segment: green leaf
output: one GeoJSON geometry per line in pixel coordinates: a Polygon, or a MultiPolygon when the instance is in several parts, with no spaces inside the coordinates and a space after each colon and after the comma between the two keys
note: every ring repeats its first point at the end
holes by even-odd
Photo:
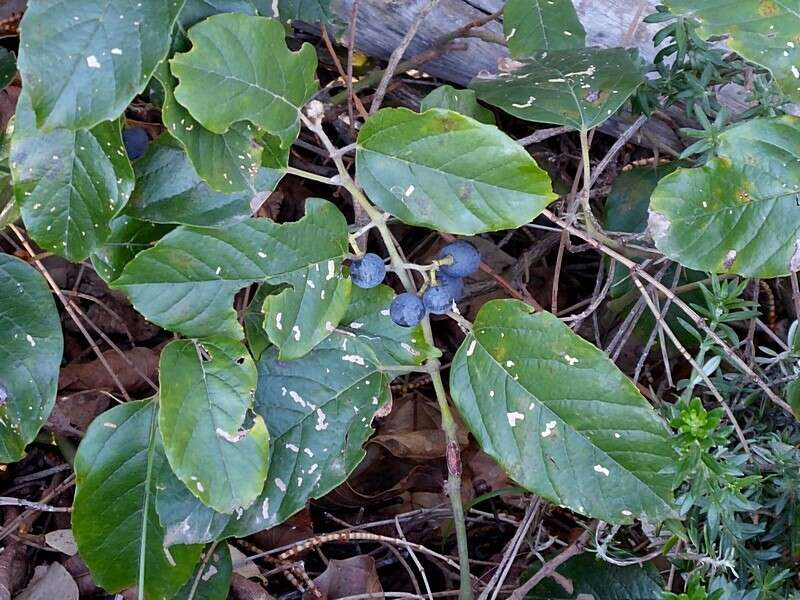
{"type": "Polygon", "coordinates": [[[18,62],[25,89],[31,97],[36,126],[48,130],[60,128],[73,129],[89,128],[118,117],[134,97],[144,89],[158,63],[165,58],[170,45],[172,27],[183,4],[183,0],[132,2],[128,0],[82,0],[79,6],[57,0],[29,0],[20,28],[21,43],[18,62]]]}
{"type": "Polygon", "coordinates": [[[47,284],[38,272],[22,260],[6,254],[0,254],[0,337],[3,341],[0,345],[0,463],[7,464],[24,458],[26,445],[35,439],[40,427],[48,417],[55,402],[58,378],[63,349],[63,341],[59,316],[47,284]]]}
{"type": "Polygon", "coordinates": [[[343,216],[333,204],[319,199],[307,199],[307,215],[297,222],[278,224],[266,219],[251,219],[228,228],[215,230],[180,227],[168,234],[152,248],[138,254],[126,267],[113,286],[127,293],[137,310],[153,323],[191,337],[218,335],[240,339],[242,332],[232,305],[233,296],[240,289],[254,282],[285,283],[298,280],[310,270],[322,269],[326,278],[332,268],[335,277],[341,277],[341,261],[348,251],[347,225],[343,216]]]}
{"type": "Polygon", "coordinates": [[[700,168],[680,169],[660,181],[651,199],[649,229],[658,249],[671,258],[690,268],[705,271],[737,273],[749,277],[779,277],[800,269],[800,211],[797,200],[800,189],[800,171],[795,167],[800,159],[800,120],[789,116],[771,119],[755,119],[728,129],[718,137],[717,155],[700,168]]]}
{"type": "Polygon", "coordinates": [[[783,92],[795,102],[800,102],[800,42],[797,35],[800,30],[800,7],[795,0],[665,0],[666,4],[674,14],[697,19],[701,25],[698,32],[703,38],[727,34],[726,45],[748,60],[769,69],[783,92]]]}
{"type": "Polygon", "coordinates": [[[366,340],[337,331],[301,360],[281,361],[275,348],[266,349],[257,363],[259,378],[256,394],[256,412],[267,420],[272,441],[270,466],[264,490],[253,506],[239,517],[231,518],[225,536],[242,537],[281,523],[301,509],[310,498],[319,498],[343,482],[363,458],[365,454],[361,446],[372,434],[371,419],[376,409],[390,399],[389,384],[392,375],[381,371],[366,340]]]}
{"type": "Polygon", "coordinates": [[[258,12],[256,2],[249,0],[186,0],[185,4],[178,17],[178,23],[181,29],[185,30],[200,21],[215,14],[232,12],[255,16],[258,12]]]}
{"type": "Polygon", "coordinates": [[[374,288],[368,289],[353,287],[350,303],[343,319],[340,329],[346,335],[354,336],[369,346],[372,361],[383,367],[402,365],[412,366],[421,364],[431,358],[438,358],[441,354],[437,348],[426,341],[421,326],[403,327],[394,323],[389,316],[388,308],[395,296],[394,290],[385,285],[381,285],[374,288]]]}
{"type": "Polygon", "coordinates": [[[433,108],[439,108],[456,112],[474,119],[482,123],[495,125],[494,113],[477,103],[475,91],[467,89],[457,89],[449,85],[443,85],[430,92],[422,101],[420,107],[420,113],[433,108]]]}
{"type": "Polygon", "coordinates": [[[267,18],[228,13],[212,16],[192,27],[188,33],[193,46],[189,52],[176,54],[170,62],[172,71],[180,82],[174,91],[175,97],[206,129],[219,134],[225,133],[234,123],[246,120],[280,138],[284,147],[291,146],[299,131],[299,110],[317,90],[315,75],[317,63],[314,48],[305,43],[298,52],[289,52],[284,39],[285,31],[279,21],[267,18]]]}
{"type": "Polygon", "coordinates": [[[164,459],[157,437],[156,418],[156,403],[152,400],[130,401],[117,406],[97,417],[90,426],[75,455],[76,490],[73,504],[72,529],[81,556],[89,568],[94,581],[111,594],[135,585],[143,586],[146,597],[152,599],[170,597],[181,587],[191,574],[202,550],[202,546],[174,546],[165,550],[162,531],[155,509],[155,477],[164,459]]]}
{"type": "Polygon", "coordinates": [[[457,353],[451,366],[450,387],[456,407],[484,451],[494,458],[511,477],[532,492],[576,512],[613,523],[630,523],[635,517],[656,521],[673,516],[671,501],[671,478],[659,472],[674,462],[668,429],[631,382],[601,350],[579,337],[549,312],[530,314],[530,307],[515,300],[496,300],[482,306],[472,329],[457,353]]]}
{"type": "Polygon", "coordinates": [[[264,327],[271,342],[280,348],[280,358],[285,361],[299,358],[306,354],[330,334],[343,317],[347,309],[352,287],[350,279],[342,276],[341,265],[332,259],[322,263],[318,263],[273,281],[291,285],[277,294],[268,296],[265,300],[262,310],[264,314],[264,327]]]}
{"type": "MultiPolygon", "coordinates": [[[[250,218],[252,210],[251,203],[255,194],[249,190],[235,193],[223,193],[215,191],[199,176],[180,144],[169,135],[163,135],[148,146],[146,153],[136,163],[135,168],[137,179],[135,188],[125,211],[127,215],[142,220],[160,223],[172,223],[208,227],[229,227],[250,218]]],[[[260,173],[256,183],[265,190],[273,189],[279,178],[266,169],[259,169],[260,173]]]]}
{"type": "Polygon", "coordinates": [[[244,315],[243,322],[246,344],[255,360],[258,360],[264,350],[272,344],[264,328],[264,324],[265,316],[263,312],[263,306],[267,297],[280,289],[280,287],[267,284],[261,284],[258,288],[244,315]]]}
{"type": "Polygon", "coordinates": [[[515,228],[532,220],[554,199],[549,178],[523,148],[497,129],[451,111],[432,109],[420,114],[400,108],[382,110],[370,117],[359,132],[356,161],[358,178],[371,200],[406,223],[457,234],[471,235],[481,232],[515,228]]]}
{"type": "MultiPolygon", "coordinates": [[[[615,179],[606,201],[603,223],[607,231],[630,233],[642,233],[647,229],[648,210],[652,193],[661,179],[679,167],[680,162],[672,162],[665,165],[637,167],[619,174],[615,179]]],[[[604,310],[616,317],[625,317],[640,297],[637,289],[630,277],[628,269],[618,263],[614,271],[614,279],[608,295],[613,300],[605,304],[604,310]]],[[[683,325],[684,316],[681,310],[672,304],[668,309],[664,319],[685,347],[694,349],[697,345],[697,339],[687,332],[683,325]]],[[[634,333],[642,342],[649,338],[656,324],[655,319],[650,311],[645,311],[638,320],[634,328],[634,333]]],[[[678,280],[678,286],[705,279],[707,274],[683,268],[678,280]]],[[[687,303],[703,303],[703,294],[697,289],[682,292],[679,297],[687,303]]],[[[676,265],[671,265],[661,279],[665,282],[673,282],[676,265]]]]}
{"type": "Polygon", "coordinates": [[[177,477],[172,470],[169,464],[165,459],[157,476],[157,486],[156,508],[164,534],[164,546],[169,547],[176,544],[202,544],[216,540],[227,525],[230,515],[217,512],[203,504],[177,477]]]}
{"type": "Polygon", "coordinates": [[[213,190],[230,194],[249,190],[252,195],[258,192],[272,191],[283,176],[283,170],[288,164],[288,147],[280,149],[280,139],[258,131],[248,122],[235,123],[223,134],[212,133],[195,120],[188,111],[175,100],[173,93],[176,82],[165,62],[155,73],[163,85],[164,99],[161,118],[170,134],[177,139],[185,150],[197,173],[213,190]]]}
{"type": "Polygon", "coordinates": [[[212,550],[210,555],[206,555],[204,561],[200,563],[192,576],[173,598],[173,600],[227,600],[233,571],[230,552],[227,544],[221,544],[212,550]]]}
{"type": "Polygon", "coordinates": [[[503,25],[508,47],[513,57],[528,56],[540,50],[582,49],[585,45],[585,31],[579,20],[572,2],[568,0],[507,0],[503,14],[503,25]]]}
{"type": "Polygon", "coordinates": [[[540,52],[525,60],[512,72],[474,79],[469,86],[477,92],[479,99],[523,120],[569,126],[588,130],[601,124],[618,110],[643,81],[642,68],[637,64],[635,52],[619,48],[604,49],[596,48],[577,49],[540,52]]]}
{"type": "Polygon", "coordinates": [[[107,240],[101,247],[97,248],[90,258],[93,266],[98,275],[109,284],[118,277],[126,265],[140,252],[150,247],[158,240],[172,230],[172,226],[147,222],[124,216],[120,216],[112,220],[110,226],[111,232],[107,240]]]}
{"type": "Polygon", "coordinates": [[[8,84],[12,82],[17,72],[16,58],[14,53],[3,47],[0,50],[0,90],[8,86],[8,84]]]}
{"type": "MultiPolygon", "coordinates": [[[[285,22],[288,22],[297,20],[309,23],[330,23],[333,19],[333,15],[330,8],[330,0],[277,0],[277,14],[271,11],[271,16],[278,18],[285,22]]],[[[275,3],[273,0],[273,7],[275,3]]]]}
{"type": "MultiPolygon", "coordinates": [[[[659,598],[664,585],[663,579],[650,561],[642,566],[619,567],[598,559],[592,554],[586,553],[571,558],[557,569],[560,575],[573,583],[574,588],[572,593],[566,593],[563,587],[552,579],[546,578],[532,590],[527,597],[531,600],[577,600],[582,597],[590,597],[605,600],[641,600],[647,598],[659,598]]],[[[539,569],[535,567],[528,570],[526,580],[539,569]]]]}
{"type": "Polygon", "coordinates": [[[175,475],[207,506],[219,512],[230,513],[250,506],[263,488],[269,457],[269,440],[266,426],[261,416],[256,416],[251,424],[245,421],[252,404],[257,378],[254,362],[242,343],[218,337],[211,337],[201,341],[179,340],[171,342],[162,350],[159,367],[161,405],[158,419],[166,456],[175,475]]]}
{"type": "Polygon", "coordinates": [[[189,542],[211,541],[220,538],[221,518],[228,519],[225,536],[243,536],[279,523],[304,506],[309,497],[320,497],[342,482],[363,457],[359,447],[371,433],[371,429],[362,429],[378,406],[388,400],[388,375],[378,370],[400,365],[413,366],[430,357],[439,355],[439,351],[425,343],[421,328],[403,328],[394,324],[384,313],[394,294],[386,285],[371,289],[353,288],[353,298],[344,320],[348,325],[341,327],[301,360],[286,362],[278,360],[276,348],[265,349],[258,362],[260,377],[256,392],[256,409],[267,421],[271,432],[270,449],[271,461],[265,490],[250,509],[229,517],[215,513],[201,504],[178,481],[163,483],[158,499],[159,514],[168,533],[167,538],[189,542]],[[297,482],[297,477],[311,476],[301,490],[293,491],[288,488],[289,481],[297,482]],[[324,419],[314,410],[319,406],[323,411],[324,419]],[[331,474],[326,467],[331,464],[337,467],[331,474]],[[271,515],[270,506],[281,509],[271,515]],[[286,494],[279,487],[284,484],[288,485],[286,494]],[[286,469],[297,462],[293,472],[286,469]],[[312,482],[324,473],[329,475],[312,482]]]}
{"type": "Polygon", "coordinates": [[[109,221],[124,207],[133,188],[133,172],[122,142],[119,121],[101,123],[91,130],[76,130],[58,129],[45,133],[36,129],[28,94],[23,91],[18,101],[15,127],[11,141],[10,165],[15,185],[15,194],[26,228],[38,245],[74,262],[81,262],[106,240],[110,233],[109,221]]]}

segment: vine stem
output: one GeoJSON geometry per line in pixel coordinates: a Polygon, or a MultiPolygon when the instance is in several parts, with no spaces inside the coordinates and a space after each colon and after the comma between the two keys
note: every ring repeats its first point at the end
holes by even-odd
{"type": "MultiPolygon", "coordinates": [[[[466,526],[461,495],[461,482],[462,468],[456,423],[449,405],[441,374],[441,364],[438,358],[430,358],[426,363],[425,367],[431,378],[442,420],[441,424],[447,443],[446,459],[448,471],[446,486],[452,509],[459,557],[459,569],[460,583],[459,600],[472,600],[473,596],[470,574],[466,526]]],[[[334,162],[339,174],[339,184],[347,190],[368,216],[378,231],[388,252],[393,271],[398,276],[406,291],[413,293],[416,287],[406,268],[383,214],[375,208],[358,186],[343,163],[341,155],[322,128],[321,117],[310,119],[300,111],[300,117],[307,128],[316,134],[334,162]]],[[[421,323],[425,339],[429,344],[435,345],[429,317],[427,313],[421,323]]],[[[295,172],[300,176],[304,172],[295,172]]]]}

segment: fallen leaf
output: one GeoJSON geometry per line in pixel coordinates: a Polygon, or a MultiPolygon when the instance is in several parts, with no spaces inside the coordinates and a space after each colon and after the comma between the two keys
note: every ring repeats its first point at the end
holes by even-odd
{"type": "Polygon", "coordinates": [[[79,596],[78,586],[67,570],[58,561],[48,565],[40,565],[36,567],[33,577],[26,587],[16,598],[16,600],[52,600],[56,598],[60,600],[78,600],[79,596]]]}
{"type": "MultiPolygon", "coordinates": [[[[331,559],[325,571],[313,580],[315,584],[328,600],[333,600],[353,595],[382,593],[383,591],[376,569],[374,560],[371,556],[359,555],[343,560],[331,559]]],[[[308,591],[303,594],[303,600],[310,600],[316,597],[308,591]]]]}
{"type": "MultiPolygon", "coordinates": [[[[83,390],[92,389],[117,390],[116,384],[108,371],[98,358],[86,363],[72,363],[61,369],[59,380],[59,390],[70,389],[78,389],[83,390]]],[[[145,380],[116,351],[108,350],[102,354],[109,366],[125,389],[132,393],[147,391],[149,387],[145,380]]],[[[153,381],[155,381],[159,358],[159,354],[149,348],[137,347],[124,352],[125,357],[153,381]]]]}
{"type": "Polygon", "coordinates": [[[47,545],[69,556],[74,556],[78,550],[71,529],[62,529],[49,532],[45,534],[45,540],[47,545]]]}

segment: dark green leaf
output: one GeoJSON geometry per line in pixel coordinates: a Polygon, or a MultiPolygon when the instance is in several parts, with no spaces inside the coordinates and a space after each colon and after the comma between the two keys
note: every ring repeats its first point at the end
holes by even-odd
{"type": "Polygon", "coordinates": [[[15,128],[12,136],[10,161],[17,203],[20,207],[23,220],[32,238],[42,247],[75,262],[85,259],[109,237],[111,219],[124,207],[133,188],[133,172],[122,142],[120,122],[102,122],[90,131],[59,129],[44,133],[36,129],[28,95],[24,91],[18,100],[15,128]]]}
{"type": "Polygon", "coordinates": [[[230,515],[217,512],[203,504],[175,475],[166,459],[157,475],[157,487],[156,507],[160,523],[164,531],[164,546],[169,547],[175,544],[195,544],[215,541],[223,531],[229,519],[230,515]]]}
{"type": "Polygon", "coordinates": [[[512,55],[516,57],[528,56],[539,50],[579,49],[585,47],[585,31],[579,20],[572,2],[568,0],[508,0],[505,5],[503,16],[503,23],[507,44],[512,55]]]}
{"type": "Polygon", "coordinates": [[[212,133],[195,120],[188,111],[175,100],[173,93],[176,82],[165,62],[156,73],[163,86],[164,96],[162,118],[167,129],[180,143],[185,150],[197,173],[215,191],[227,193],[249,191],[254,194],[273,190],[283,174],[282,169],[288,165],[288,148],[280,149],[280,139],[259,131],[252,125],[244,121],[232,124],[228,131],[222,134],[212,133]]]}
{"type": "Polygon", "coordinates": [[[3,47],[0,47],[0,90],[5,88],[15,78],[17,71],[16,58],[14,53],[3,47]]]}
{"type": "Polygon", "coordinates": [[[190,576],[202,550],[202,546],[176,546],[166,549],[163,544],[163,533],[155,509],[155,477],[164,459],[157,437],[155,402],[150,400],[128,402],[115,407],[97,417],[88,429],[75,457],[76,489],[73,505],[72,529],[81,557],[90,569],[94,581],[108,592],[114,593],[135,585],[143,585],[146,597],[154,599],[172,596],[190,576]]]}
{"type": "MultiPolygon", "coordinates": [[[[307,215],[298,222],[280,224],[264,219],[250,219],[226,229],[215,230],[180,227],[165,236],[156,246],[137,255],[113,284],[127,293],[135,306],[149,321],[192,338],[219,335],[240,339],[243,335],[231,302],[236,291],[254,282],[287,283],[299,281],[311,271],[321,270],[327,285],[341,277],[341,261],[348,251],[347,225],[343,216],[333,204],[319,199],[309,199],[306,204],[307,215]]],[[[320,303],[329,302],[331,297],[320,298],[317,290],[320,303]]]]}
{"type": "Polygon", "coordinates": [[[225,133],[234,123],[246,120],[280,138],[285,148],[292,144],[299,130],[299,110],[311,97],[317,89],[315,74],[317,63],[314,48],[306,43],[298,52],[291,52],[286,48],[284,27],[274,19],[227,13],[212,16],[192,27],[188,33],[193,47],[189,52],[176,54],[171,61],[171,70],[180,82],[174,91],[175,97],[206,129],[219,134],[225,133]]]}
{"type": "Polygon", "coordinates": [[[449,85],[443,85],[430,92],[422,101],[420,107],[420,113],[432,108],[439,108],[453,111],[472,118],[485,124],[494,125],[495,121],[494,115],[491,111],[480,105],[477,101],[475,91],[467,89],[457,89],[449,85]]]}
{"type": "Polygon", "coordinates": [[[257,361],[265,349],[272,344],[264,327],[265,316],[263,312],[263,306],[267,296],[277,292],[281,286],[273,286],[269,284],[261,284],[249,305],[244,317],[243,322],[246,343],[253,357],[257,361]]]}
{"type": "Polygon", "coordinates": [[[794,0],[665,0],[666,4],[674,14],[695,18],[701,23],[699,34],[705,38],[712,36],[727,34],[726,44],[746,59],[769,69],[783,92],[795,102],[800,101],[800,44],[797,35],[800,30],[800,8],[794,0]]]}
{"type": "Polygon", "coordinates": [[[540,52],[525,60],[512,72],[474,79],[469,86],[477,92],[478,98],[523,120],[569,126],[579,129],[590,129],[599,125],[616,112],[643,81],[642,69],[637,65],[635,52],[619,48],[604,49],[596,48],[540,52]]]}
{"type": "Polygon", "coordinates": [[[203,561],[199,564],[195,572],[174,597],[173,600],[227,600],[233,571],[230,552],[226,544],[219,544],[210,555],[206,554],[203,561]]]}
{"type": "Polygon", "coordinates": [[[41,426],[48,417],[55,402],[58,378],[63,349],[63,341],[59,316],[46,282],[35,269],[16,257],[0,253],[0,340],[0,451],[0,463],[7,464],[24,458],[26,445],[34,440],[41,426]]]}
{"type": "Polygon", "coordinates": [[[31,97],[36,125],[47,130],[60,128],[73,129],[89,128],[118,117],[136,95],[143,90],[157,65],[166,55],[170,45],[172,26],[185,0],[133,2],[129,0],[83,0],[78,4],[54,0],[29,0],[20,27],[20,50],[18,62],[25,89],[31,97]]]}
{"type": "Polygon", "coordinates": [[[264,490],[255,504],[238,518],[232,517],[224,535],[241,537],[267,528],[282,522],[301,509],[310,498],[319,498],[344,481],[365,455],[361,447],[373,432],[371,422],[374,411],[390,399],[389,384],[391,376],[380,371],[368,342],[337,331],[301,360],[279,361],[276,348],[266,349],[257,365],[259,378],[256,394],[256,411],[267,420],[272,442],[270,467],[264,490]]]}
{"type": "Polygon", "coordinates": [[[356,162],[358,178],[371,200],[406,223],[458,234],[470,235],[481,232],[515,228],[532,220],[556,197],[551,190],[550,180],[523,148],[497,129],[451,111],[432,109],[420,114],[402,108],[382,110],[370,117],[359,132],[356,162]]]}
{"type": "MultiPolygon", "coordinates": [[[[252,211],[251,202],[255,196],[249,190],[232,193],[223,193],[212,190],[195,170],[186,153],[175,139],[168,135],[163,135],[150,144],[144,156],[136,161],[136,185],[125,212],[129,216],[142,220],[160,223],[172,223],[208,227],[229,227],[249,218],[252,211]]],[[[267,190],[273,189],[278,179],[268,169],[259,169],[261,175],[253,182],[267,190]]]]}
{"type": "Polygon", "coordinates": [[[796,166],[800,160],[800,120],[789,116],[771,119],[755,119],[730,128],[719,135],[717,155],[700,168],[680,169],[661,180],[651,199],[649,229],[658,249],[671,258],[690,268],[705,271],[737,273],[749,277],[779,277],[800,269],[800,209],[798,205],[800,190],[800,170],[796,166]]]}
{"type": "Polygon", "coordinates": [[[271,16],[278,18],[285,22],[297,20],[309,23],[329,23],[334,19],[330,9],[330,0],[277,0],[277,15],[270,11],[271,16]]]}
{"type": "Polygon", "coordinates": [[[205,505],[219,512],[230,513],[250,506],[263,488],[267,470],[269,442],[267,429],[263,419],[257,415],[251,425],[244,421],[252,405],[256,382],[256,370],[250,355],[240,342],[212,336],[201,341],[179,340],[171,342],[162,350],[159,367],[161,401],[159,415],[159,427],[166,455],[173,472],[205,505]]]}
{"type": "Polygon", "coordinates": [[[111,232],[106,242],[91,255],[91,262],[99,276],[109,283],[118,277],[126,265],[140,252],[150,247],[174,228],[170,225],[164,225],[142,221],[128,217],[120,216],[111,221],[111,232]]]}
{"type": "MultiPolygon", "coordinates": [[[[573,593],[566,593],[561,585],[552,579],[547,578],[537,585],[527,597],[532,600],[578,600],[581,595],[588,595],[599,600],[638,600],[659,598],[664,585],[663,580],[655,567],[649,562],[642,566],[619,567],[603,561],[591,554],[586,553],[571,558],[558,568],[558,573],[574,584],[573,593]]],[[[534,574],[538,568],[534,567],[528,571],[526,579],[534,574]]]]}
{"type": "Polygon", "coordinates": [[[402,328],[394,324],[384,313],[394,293],[385,285],[367,290],[356,288],[342,327],[303,359],[287,362],[278,360],[275,349],[266,349],[259,360],[259,384],[256,391],[257,411],[267,420],[272,436],[270,442],[271,465],[264,492],[252,507],[240,515],[219,515],[202,505],[176,480],[177,487],[168,483],[158,497],[159,513],[170,538],[186,542],[218,539],[222,518],[230,521],[224,535],[243,536],[281,522],[303,507],[309,497],[319,497],[343,481],[361,459],[360,446],[371,433],[365,426],[378,406],[388,400],[388,374],[377,372],[381,368],[403,365],[412,366],[431,356],[437,356],[439,352],[426,344],[420,328],[402,328]],[[306,478],[301,490],[282,492],[279,486],[297,481],[297,476],[306,478]],[[316,411],[317,406],[324,410],[322,419],[316,411]],[[271,515],[269,506],[281,508],[271,515]],[[328,473],[331,463],[336,469],[328,473]]]}
{"type": "Polygon", "coordinates": [[[258,14],[257,6],[257,2],[250,0],[186,0],[185,4],[178,17],[178,23],[181,29],[185,30],[200,21],[215,14],[233,12],[254,16],[258,14]]]}
{"type": "Polygon", "coordinates": [[[496,300],[483,305],[469,334],[455,356],[450,373],[450,389],[457,408],[484,451],[494,458],[513,479],[534,493],[574,511],[613,523],[630,523],[635,517],[657,521],[674,515],[671,503],[671,477],[659,472],[674,462],[669,430],[630,381],[603,352],[578,336],[549,312],[531,314],[530,307],[516,300],[496,300]]]}
{"type": "Polygon", "coordinates": [[[381,285],[371,289],[353,288],[349,306],[342,322],[341,332],[347,332],[369,346],[373,362],[384,367],[396,365],[418,365],[429,359],[440,356],[440,351],[426,341],[421,326],[409,328],[400,326],[394,323],[389,316],[388,308],[395,296],[394,291],[387,286],[381,285]]]}

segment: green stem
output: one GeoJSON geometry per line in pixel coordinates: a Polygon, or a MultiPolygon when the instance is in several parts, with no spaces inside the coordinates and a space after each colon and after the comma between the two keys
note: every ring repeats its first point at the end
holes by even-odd
{"type": "MultiPolygon", "coordinates": [[[[437,358],[427,360],[425,367],[432,380],[442,420],[442,426],[447,442],[447,462],[448,472],[447,489],[453,512],[454,525],[459,556],[460,576],[459,600],[473,600],[469,562],[466,526],[461,496],[461,463],[456,424],[449,406],[440,371],[441,365],[437,358]]],[[[393,270],[400,279],[405,289],[412,293],[416,291],[415,285],[407,270],[390,231],[384,214],[374,207],[349,174],[341,158],[319,122],[313,122],[301,113],[301,118],[306,126],[315,132],[333,160],[339,173],[339,182],[351,195],[364,211],[377,228],[387,250],[393,270]]],[[[425,339],[429,344],[435,345],[429,318],[427,314],[421,323],[425,339]]]]}
{"type": "Polygon", "coordinates": [[[591,181],[591,169],[589,152],[588,131],[584,126],[579,131],[581,150],[583,173],[583,185],[580,200],[585,219],[585,223],[587,231],[594,239],[599,241],[613,249],[621,252],[625,250],[621,243],[606,234],[592,212],[590,201],[591,181]]]}
{"type": "MultiPolygon", "coordinates": [[[[450,408],[441,375],[441,366],[439,360],[435,358],[429,360],[427,364],[434,388],[442,420],[442,428],[447,439],[446,460],[448,472],[447,491],[451,504],[459,558],[460,591],[458,600],[472,600],[473,596],[470,573],[468,541],[461,492],[461,483],[462,467],[460,453],[457,438],[457,427],[450,408]]],[[[433,345],[433,337],[429,318],[427,314],[422,323],[423,332],[427,342],[433,345]]]]}

